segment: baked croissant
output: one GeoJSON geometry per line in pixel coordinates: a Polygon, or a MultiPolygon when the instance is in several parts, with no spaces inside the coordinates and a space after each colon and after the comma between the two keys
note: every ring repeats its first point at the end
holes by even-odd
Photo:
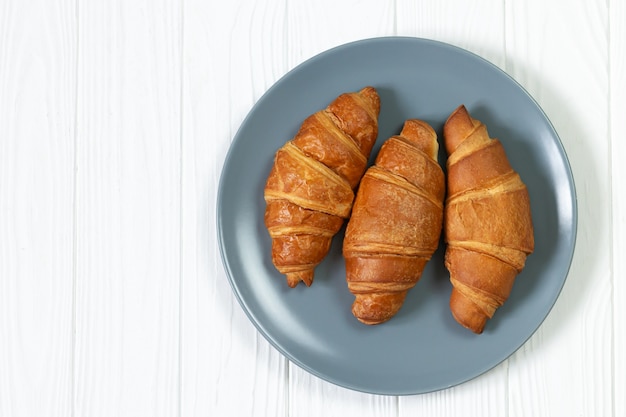
{"type": "Polygon", "coordinates": [[[348,288],[355,296],[351,311],[359,321],[370,325],[382,323],[393,317],[403,305],[407,293],[419,280],[426,264],[438,247],[442,228],[445,181],[443,171],[437,161],[439,147],[435,131],[426,122],[411,119],[406,121],[400,135],[389,138],[382,146],[376,158],[375,165],[369,168],[361,181],[347,228],[343,244],[348,288]]]}
{"type": "Polygon", "coordinates": [[[273,165],[266,182],[264,196],[266,203],[265,224],[272,239],[272,261],[277,270],[286,275],[288,286],[295,287],[301,280],[309,287],[314,279],[314,269],[328,253],[333,236],[338,232],[351,211],[354,198],[354,192],[366,168],[369,156],[378,134],[378,117],[380,110],[380,99],[375,87],[366,87],[358,92],[345,93],[336,98],[326,109],[317,112],[305,119],[296,135],[276,152],[273,165]]]}
{"type": "Polygon", "coordinates": [[[476,333],[482,333],[486,322],[509,297],[515,278],[524,267],[527,256],[534,251],[533,229],[528,191],[524,183],[510,165],[502,145],[497,139],[490,139],[485,125],[471,117],[464,106],[459,106],[449,117],[444,126],[444,140],[447,153],[447,185],[448,193],[445,212],[444,233],[446,243],[445,264],[450,273],[450,279],[453,287],[450,299],[450,308],[454,317],[460,324],[476,333]]]}

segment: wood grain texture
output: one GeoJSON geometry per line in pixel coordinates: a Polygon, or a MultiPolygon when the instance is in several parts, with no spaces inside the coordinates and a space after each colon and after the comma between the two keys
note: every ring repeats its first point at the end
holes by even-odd
{"type": "Polygon", "coordinates": [[[179,406],[180,175],[181,5],[178,1],[84,2],[79,5],[77,200],[75,411],[76,416],[135,416],[139,415],[166,416],[178,415],[179,406]]]}
{"type": "Polygon", "coordinates": [[[613,320],[613,416],[626,416],[626,397],[622,394],[626,392],[626,302],[626,282],[624,278],[626,274],[626,220],[626,169],[624,162],[626,155],[626,119],[624,115],[626,111],[626,4],[622,1],[614,0],[609,3],[610,10],[610,51],[610,112],[611,152],[610,159],[611,163],[612,205],[612,232],[613,320]]]}
{"type": "Polygon", "coordinates": [[[624,159],[626,155],[626,4],[620,0],[495,1],[325,0],[239,0],[224,2],[193,0],[145,0],[98,2],[79,0],[0,0],[0,416],[339,416],[626,416],[626,314],[625,299],[626,195],[624,159]],[[558,131],[574,171],[579,203],[578,242],[570,274],[555,307],[535,335],[508,360],[472,381],[436,393],[405,397],[369,395],[344,389],[312,376],[284,358],[251,324],[233,295],[220,260],[216,227],[216,198],[220,173],[232,138],[250,109],[266,90],[290,69],[324,50],[359,39],[392,35],[416,36],[444,41],[478,54],[508,72],[538,101],[558,131]]]}
{"type": "MultiPolygon", "coordinates": [[[[299,1],[293,0],[288,2],[286,19],[287,35],[287,47],[285,51],[288,67],[291,68],[309,58],[330,48],[360,39],[373,37],[394,35],[394,3],[373,0],[359,1],[354,0],[339,2],[333,0],[313,1],[299,1]]],[[[294,364],[289,363],[289,415],[308,416],[397,416],[397,400],[393,397],[378,396],[350,391],[336,386],[306,372],[294,364]]]]}
{"type": "MultiPolygon", "coordinates": [[[[401,0],[397,1],[397,27],[399,35],[413,36],[443,41],[470,51],[502,68],[505,66],[504,3],[481,0],[441,2],[419,2],[401,0]]],[[[506,399],[508,384],[507,374],[508,364],[504,362],[483,376],[447,390],[418,396],[400,398],[400,416],[418,415],[449,416],[461,415],[468,416],[482,416],[486,414],[505,415],[508,406],[506,399]]]]}
{"type": "Polygon", "coordinates": [[[256,100],[286,70],[283,58],[285,4],[281,2],[243,0],[223,3],[187,0],[184,8],[182,170],[182,190],[181,373],[181,416],[233,416],[256,415],[285,416],[289,394],[287,390],[287,361],[255,329],[234,297],[221,262],[217,240],[216,199],[221,170],[231,141],[242,121],[256,100]]]}
{"type": "Polygon", "coordinates": [[[448,389],[417,396],[399,398],[399,416],[406,416],[426,415],[434,417],[477,416],[491,415],[496,416],[506,415],[508,404],[507,390],[508,386],[506,377],[508,372],[508,361],[504,362],[490,370],[484,374],[462,384],[448,389]]]}
{"type": "Polygon", "coordinates": [[[374,0],[350,0],[340,1],[324,0],[320,1],[306,0],[288,0],[287,4],[286,37],[287,42],[286,59],[290,69],[303,61],[331,48],[353,41],[375,37],[395,35],[395,2],[382,2],[374,0]]]}
{"type": "Polygon", "coordinates": [[[606,1],[573,1],[568,3],[532,1],[507,3],[506,17],[507,68],[510,74],[522,84],[538,102],[551,120],[563,143],[571,164],[577,189],[579,217],[576,254],[563,290],[555,306],[538,331],[509,362],[509,416],[595,415],[611,415],[612,328],[610,252],[610,195],[610,173],[607,161],[610,144],[608,121],[609,117],[608,41],[608,11],[606,1]]]}
{"type": "Polygon", "coordinates": [[[2,1],[0,5],[0,415],[11,417],[40,415],[67,416],[72,412],[73,366],[73,239],[75,129],[76,113],[76,21],[74,1],[49,2],[45,1],[2,1]]]}
{"type": "Polygon", "coordinates": [[[476,0],[467,1],[457,0],[441,2],[419,2],[408,0],[396,0],[396,8],[397,34],[403,36],[412,36],[441,41],[466,49],[488,60],[495,65],[503,68],[505,61],[503,52],[505,48],[504,1],[476,0]]]}
{"type": "Polygon", "coordinates": [[[398,397],[367,394],[346,389],[332,384],[306,373],[294,364],[290,364],[289,373],[289,401],[288,416],[322,416],[342,417],[347,416],[399,416],[399,402],[398,397]]]}

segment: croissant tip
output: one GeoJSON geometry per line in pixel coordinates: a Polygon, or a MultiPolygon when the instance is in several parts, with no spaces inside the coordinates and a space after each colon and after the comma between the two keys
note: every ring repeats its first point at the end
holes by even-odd
{"type": "Polygon", "coordinates": [[[402,306],[407,292],[403,291],[392,293],[377,293],[355,294],[355,299],[352,308],[353,315],[361,322],[368,325],[380,324],[388,321],[395,316],[402,306]]]}
{"type": "Polygon", "coordinates": [[[454,152],[463,140],[469,131],[474,128],[474,123],[465,106],[462,104],[454,110],[449,116],[444,124],[443,129],[444,144],[448,155],[454,152]]]}
{"type": "Polygon", "coordinates": [[[377,89],[374,87],[370,85],[368,85],[359,90],[359,93],[363,94],[364,93],[370,94],[375,93],[373,94],[378,94],[377,89]]]}
{"type": "Polygon", "coordinates": [[[460,318],[453,314],[453,316],[458,323],[465,328],[471,331],[475,334],[479,335],[483,333],[486,322],[486,320],[482,323],[478,324],[472,323],[471,324],[464,321],[460,318]]]}
{"type": "Polygon", "coordinates": [[[286,279],[289,287],[294,288],[302,281],[308,287],[312,286],[313,280],[313,271],[305,270],[307,271],[302,271],[291,273],[286,274],[286,279]]]}
{"type": "Polygon", "coordinates": [[[358,321],[359,321],[364,324],[370,326],[374,326],[385,322],[389,320],[369,320],[358,317],[356,317],[358,321]]]}
{"type": "Polygon", "coordinates": [[[468,114],[468,112],[466,106],[463,104],[461,104],[456,108],[454,110],[449,116],[446,122],[453,118],[456,115],[460,113],[464,114],[468,114]]]}
{"type": "Polygon", "coordinates": [[[403,136],[412,132],[417,135],[424,135],[428,137],[436,137],[436,133],[430,124],[423,120],[417,119],[407,119],[404,123],[403,127],[399,136],[403,136]]]}
{"type": "Polygon", "coordinates": [[[488,318],[475,303],[466,297],[459,291],[455,288],[453,288],[450,299],[450,309],[453,317],[460,325],[476,334],[482,334],[488,318]]]}

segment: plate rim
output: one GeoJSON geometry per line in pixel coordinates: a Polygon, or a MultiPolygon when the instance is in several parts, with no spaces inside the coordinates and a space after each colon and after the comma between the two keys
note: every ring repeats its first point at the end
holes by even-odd
{"type": "Polygon", "coordinates": [[[247,317],[255,328],[274,349],[291,362],[312,375],[340,387],[367,394],[387,396],[406,396],[426,394],[451,388],[475,379],[492,370],[516,353],[537,331],[546,320],[558,300],[569,275],[576,250],[578,238],[578,196],[572,168],[567,152],[559,135],[552,122],[538,102],[521,84],[505,71],[487,59],[467,49],[439,40],[419,37],[393,35],[364,38],[337,45],[317,53],[299,63],[279,77],[272,84],[247,111],[231,140],[221,168],[217,192],[215,217],[219,251],[222,265],[233,294],[247,317]],[[460,379],[448,385],[425,390],[407,389],[401,392],[370,389],[346,382],[326,374],[305,363],[283,347],[255,316],[236,282],[225,248],[225,237],[222,219],[222,198],[226,171],[232,162],[235,145],[239,140],[242,131],[257,108],[261,107],[286,78],[306,67],[316,60],[345,49],[379,42],[406,42],[412,44],[424,44],[446,49],[454,53],[464,55],[471,59],[476,60],[502,75],[525,95],[539,113],[548,126],[564,167],[568,186],[568,200],[571,204],[571,221],[568,225],[571,232],[567,240],[567,245],[570,249],[567,254],[567,265],[563,270],[563,277],[543,317],[516,348],[493,361],[493,365],[489,366],[469,377],[460,379]]]}

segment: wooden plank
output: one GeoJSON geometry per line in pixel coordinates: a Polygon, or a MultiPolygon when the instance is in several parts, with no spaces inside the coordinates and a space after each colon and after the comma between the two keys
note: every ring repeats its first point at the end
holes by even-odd
{"type": "Polygon", "coordinates": [[[142,1],[82,2],[79,7],[77,210],[75,415],[96,416],[171,416],[179,413],[179,324],[180,240],[180,140],[181,118],[180,112],[182,11],[180,1],[142,1]]]}
{"type": "Polygon", "coordinates": [[[49,1],[15,2],[0,2],[0,415],[13,417],[42,415],[53,416],[69,416],[72,412],[73,359],[72,355],[73,337],[74,158],[75,154],[77,27],[74,1],[49,1]]]}
{"type": "Polygon", "coordinates": [[[487,372],[471,380],[457,386],[441,391],[409,397],[403,397],[399,398],[400,416],[426,415],[436,417],[471,416],[497,416],[504,415],[508,407],[508,399],[506,393],[508,386],[507,382],[508,362],[504,362],[487,372]]]}
{"type": "MultiPolygon", "coordinates": [[[[360,1],[355,0],[338,2],[330,0],[318,1],[298,1],[297,6],[288,7],[286,16],[287,38],[286,60],[289,69],[321,52],[346,43],[362,39],[395,34],[395,10],[393,2],[382,2],[374,0],[360,1]]],[[[289,363],[289,415],[308,416],[330,415],[353,416],[395,416],[398,412],[398,402],[395,397],[372,395],[349,390],[336,386],[310,374],[294,364],[289,363]]]]}
{"type": "Polygon", "coordinates": [[[613,237],[612,241],[613,325],[613,415],[618,416],[626,415],[626,399],[623,394],[626,390],[626,306],[623,301],[626,297],[626,283],[623,279],[626,275],[626,257],[622,254],[626,253],[626,181],[626,165],[624,161],[626,157],[626,117],[626,61],[626,4],[622,1],[614,0],[609,3],[610,27],[609,37],[610,41],[609,57],[610,61],[610,127],[611,138],[610,149],[612,196],[612,225],[613,237]]]}
{"type": "Polygon", "coordinates": [[[258,415],[281,416],[286,414],[287,362],[254,328],[233,295],[221,262],[217,240],[215,204],[221,170],[231,140],[250,108],[275,79],[286,71],[283,56],[285,2],[244,0],[220,3],[197,0],[189,0],[185,2],[184,27],[182,182],[182,252],[181,357],[182,363],[181,416],[231,416],[258,415]]]}
{"type": "Polygon", "coordinates": [[[577,190],[579,219],[576,252],[565,286],[554,308],[538,331],[510,361],[509,374],[509,416],[596,415],[610,415],[612,400],[612,329],[610,252],[611,248],[611,194],[608,158],[610,149],[608,100],[609,94],[608,63],[608,11],[606,2],[579,0],[568,2],[566,7],[559,3],[532,0],[524,2],[506,2],[506,27],[507,69],[535,98],[551,120],[563,143],[571,164],[577,190]]]}
{"type": "MultiPolygon", "coordinates": [[[[494,2],[487,0],[441,2],[419,2],[401,0],[397,1],[397,29],[399,35],[420,37],[445,42],[465,49],[504,69],[505,61],[504,17],[504,2],[494,2]]],[[[465,383],[443,391],[416,396],[400,398],[401,415],[453,416],[457,415],[472,416],[497,415],[506,415],[508,382],[508,362],[506,361],[485,374],[465,383]]]]}
{"type": "Polygon", "coordinates": [[[504,27],[504,1],[498,2],[487,0],[475,0],[469,1],[457,0],[442,2],[419,2],[408,0],[397,0],[396,5],[397,34],[401,36],[410,36],[436,40],[458,46],[476,54],[498,66],[503,68],[505,63],[504,50],[505,46],[504,27]]]}
{"type": "Polygon", "coordinates": [[[286,32],[287,49],[285,53],[289,69],[309,58],[326,50],[346,43],[369,38],[395,35],[395,19],[396,13],[395,2],[382,2],[374,0],[316,1],[307,0],[299,1],[288,2],[286,32]]]}
{"type": "Polygon", "coordinates": [[[324,381],[307,373],[293,364],[290,364],[289,397],[289,415],[332,416],[399,416],[399,397],[368,394],[346,389],[324,381]]]}

